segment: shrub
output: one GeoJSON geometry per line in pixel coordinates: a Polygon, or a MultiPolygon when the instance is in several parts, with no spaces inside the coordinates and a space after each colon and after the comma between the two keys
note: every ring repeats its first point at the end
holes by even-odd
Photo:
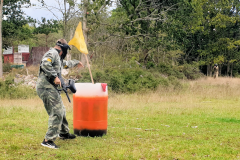
{"type": "Polygon", "coordinates": [[[168,79],[171,84],[172,84],[174,90],[175,89],[176,90],[183,89],[183,84],[181,83],[180,82],[177,78],[173,76],[169,76],[168,79]]]}
{"type": "MultiPolygon", "coordinates": [[[[93,78],[95,83],[108,83],[109,89],[111,91],[118,93],[131,93],[143,90],[155,90],[160,85],[164,86],[168,86],[169,84],[168,79],[164,78],[158,74],[150,72],[149,71],[136,68],[130,68],[126,69],[106,69],[102,71],[98,70],[93,71],[93,78]]],[[[89,71],[86,71],[82,73],[83,78],[76,82],[91,82],[90,76],[88,72],[89,71]]]]}
{"type": "Polygon", "coordinates": [[[22,98],[31,98],[37,95],[35,89],[33,89],[27,86],[17,85],[14,84],[14,80],[10,77],[6,77],[8,78],[4,81],[0,81],[0,96],[1,100],[3,98],[15,99],[22,98]]]}
{"type": "Polygon", "coordinates": [[[146,67],[148,69],[156,67],[154,66],[156,65],[152,62],[151,61],[147,62],[146,67]]]}
{"type": "Polygon", "coordinates": [[[172,67],[174,66],[163,63],[161,63],[157,65],[157,69],[159,72],[164,74],[168,76],[173,76],[178,78],[179,79],[184,79],[185,77],[184,73],[180,72],[177,67],[172,67]]]}
{"type": "Polygon", "coordinates": [[[3,72],[10,72],[12,70],[11,65],[10,63],[3,63],[3,72]]]}
{"type": "Polygon", "coordinates": [[[188,79],[194,80],[199,78],[203,76],[204,75],[200,72],[198,64],[195,62],[196,63],[189,64],[187,63],[182,66],[182,70],[184,74],[187,78],[188,79]]]}
{"type": "Polygon", "coordinates": [[[190,79],[192,80],[197,79],[203,76],[204,75],[200,72],[198,64],[195,62],[191,63],[193,64],[187,64],[187,63],[181,66],[174,66],[162,63],[161,63],[157,66],[157,70],[161,73],[162,73],[168,76],[172,76],[177,78],[179,79],[183,79],[185,78],[190,79]]]}

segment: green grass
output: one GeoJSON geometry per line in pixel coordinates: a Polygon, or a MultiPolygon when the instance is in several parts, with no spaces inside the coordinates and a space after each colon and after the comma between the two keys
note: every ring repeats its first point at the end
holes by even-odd
{"type": "MultiPolygon", "coordinates": [[[[199,88],[190,88],[186,91],[176,93],[171,91],[165,92],[162,90],[152,93],[141,94],[109,95],[108,124],[108,134],[102,137],[78,137],[73,140],[56,140],[56,144],[62,148],[55,150],[43,147],[40,145],[47,129],[47,114],[41,102],[37,97],[32,99],[20,100],[0,100],[0,159],[94,159],[161,159],[239,159],[240,155],[239,151],[240,145],[240,102],[239,93],[233,90],[230,86],[226,86],[230,89],[223,88],[221,93],[215,95],[211,93],[219,89],[219,86],[212,86],[208,88],[195,86],[199,88]]],[[[73,133],[73,127],[72,106],[67,101],[65,96],[64,101],[67,111],[67,117],[71,131],[73,133]]]]}

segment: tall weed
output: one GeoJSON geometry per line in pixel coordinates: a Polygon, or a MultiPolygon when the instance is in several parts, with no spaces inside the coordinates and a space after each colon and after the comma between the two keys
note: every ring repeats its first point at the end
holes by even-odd
{"type": "MultiPolygon", "coordinates": [[[[181,87],[181,83],[176,77],[174,80],[164,77],[159,73],[153,70],[145,70],[138,68],[132,68],[118,69],[110,68],[112,69],[97,70],[93,70],[93,79],[95,83],[108,83],[109,89],[111,91],[118,93],[132,93],[142,91],[151,90],[155,90],[160,86],[164,87],[177,86],[176,89],[181,87]]],[[[88,71],[84,71],[83,73],[82,71],[82,78],[75,82],[91,82],[91,79],[88,71]]]]}
{"type": "Polygon", "coordinates": [[[35,97],[36,95],[36,91],[30,87],[27,86],[17,85],[14,84],[14,80],[10,78],[8,78],[4,81],[0,81],[0,99],[6,98],[9,99],[16,99],[23,98],[23,99],[35,97]]]}

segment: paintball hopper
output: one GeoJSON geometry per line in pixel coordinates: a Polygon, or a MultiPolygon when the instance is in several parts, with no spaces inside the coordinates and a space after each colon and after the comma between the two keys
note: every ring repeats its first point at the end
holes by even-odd
{"type": "Polygon", "coordinates": [[[76,89],[74,80],[70,79],[69,78],[69,82],[67,88],[69,88],[70,89],[72,93],[76,93],[76,89]]]}

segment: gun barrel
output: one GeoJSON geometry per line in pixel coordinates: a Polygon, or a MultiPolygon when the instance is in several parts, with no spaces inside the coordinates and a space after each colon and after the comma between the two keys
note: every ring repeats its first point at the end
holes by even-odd
{"type": "Polygon", "coordinates": [[[71,101],[67,92],[67,90],[64,90],[65,93],[67,97],[69,102],[71,103],[71,101]]]}

